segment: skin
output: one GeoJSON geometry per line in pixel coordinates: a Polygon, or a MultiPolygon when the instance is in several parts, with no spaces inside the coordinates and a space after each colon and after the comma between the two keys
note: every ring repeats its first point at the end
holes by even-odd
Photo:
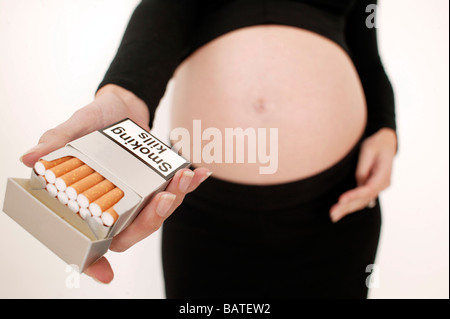
{"type": "MultiPolygon", "coordinates": [[[[224,77],[228,84],[238,83],[233,93],[243,87],[243,96],[253,100],[223,102],[227,95],[219,99],[208,100],[204,93],[222,87],[222,82],[215,89],[207,76],[203,85],[200,71],[203,67],[196,69],[196,60],[203,63],[202,53],[206,50],[205,57],[214,57],[213,52],[207,52],[208,48],[217,46],[221,50],[221,44],[213,41],[187,60],[178,70],[176,75],[179,82],[174,100],[174,114],[180,114],[179,118],[173,118],[172,127],[189,127],[193,116],[201,115],[206,127],[220,127],[224,121],[218,114],[229,107],[242,111],[246,104],[252,107],[245,112],[251,115],[238,118],[257,121],[250,123],[234,123],[226,122],[226,127],[237,127],[243,124],[247,127],[280,127],[280,141],[287,142],[286,147],[280,146],[281,150],[302,149],[305,154],[310,154],[304,163],[289,163],[282,160],[296,158],[291,154],[280,154],[280,173],[263,177],[244,166],[221,166],[201,165],[192,172],[188,169],[179,170],[165,191],[158,194],[140,213],[131,225],[113,239],[110,249],[117,252],[123,252],[138,242],[155,232],[182,202],[186,194],[195,190],[212,172],[218,177],[238,182],[249,181],[259,184],[282,183],[293,177],[297,179],[316,173],[333,163],[348,152],[359,136],[364,125],[363,105],[352,100],[357,106],[352,113],[350,109],[338,109],[338,113],[330,117],[331,121],[320,126],[320,134],[330,134],[319,138],[326,140],[336,137],[329,145],[323,145],[311,137],[307,139],[292,139],[292,136],[302,136],[310,131],[299,133],[299,125],[271,115],[271,105],[288,108],[280,114],[287,114],[289,119],[296,110],[305,110],[294,105],[284,104],[274,99],[280,96],[279,91],[270,96],[270,90],[263,88],[275,88],[280,87],[285,90],[281,96],[289,96],[288,85],[274,85],[270,83],[258,82],[260,76],[248,82],[257,84],[259,91],[253,92],[235,80],[224,77]],[[344,129],[338,137],[338,128],[332,127],[333,123],[341,123],[346,120],[350,120],[344,127],[356,124],[351,131],[344,129]],[[222,101],[226,108],[221,110],[219,105],[214,108],[215,112],[206,112],[214,101],[222,101]],[[194,88],[188,87],[185,83],[195,83],[204,90],[198,92],[198,100],[194,88]],[[200,78],[190,81],[189,68],[200,78]],[[293,142],[307,143],[291,147],[293,142]],[[323,151],[316,151],[320,144],[324,147],[323,151]],[[210,85],[209,90],[205,90],[206,85],[210,85]],[[271,123],[266,120],[280,121],[271,123]],[[264,99],[258,96],[262,92],[264,99]],[[207,103],[202,106],[203,99],[207,103]]],[[[30,168],[41,157],[63,146],[70,141],[111,124],[127,116],[144,128],[148,130],[149,114],[145,103],[129,91],[110,83],[99,90],[94,101],[76,112],[65,122],[43,134],[38,145],[24,154],[20,160],[30,168]]],[[[384,128],[364,140],[361,148],[356,173],[357,187],[342,194],[339,199],[330,209],[330,218],[334,223],[348,215],[364,208],[390,185],[393,162],[397,147],[396,133],[392,129],[384,128]]],[[[271,55],[266,46],[272,37],[278,41],[284,37],[292,50],[299,33],[283,32],[278,33],[277,28],[266,28],[260,43],[264,45],[264,50],[257,47],[249,48],[249,59],[245,65],[248,69],[250,61],[254,63],[255,71],[260,70],[267,65],[267,60],[260,56],[263,65],[258,65],[258,59],[253,58],[257,52],[271,55]]],[[[101,283],[108,283],[115,277],[112,268],[106,257],[102,257],[84,272],[101,283]]],[[[316,42],[317,38],[304,36],[302,41],[310,41],[314,43],[296,43],[304,54],[308,53],[304,48],[317,48],[309,53],[316,58],[320,54],[335,54],[337,46],[329,42],[316,42]]],[[[240,34],[235,43],[240,50],[247,41],[244,34],[240,34]]],[[[322,120],[331,110],[325,110],[323,114],[318,116],[312,112],[310,121],[315,119],[322,120]]],[[[223,60],[224,71],[238,62],[223,60]]],[[[316,71],[312,70],[304,83],[314,86],[311,82],[316,71]]],[[[281,42],[273,42],[275,53],[279,54],[281,42]]],[[[220,63],[212,62],[220,79],[220,63]]],[[[336,59],[328,55],[325,61],[331,61],[336,67],[336,59]]],[[[291,96],[293,101],[297,101],[303,97],[299,96],[291,96]]],[[[278,67],[273,70],[265,70],[270,74],[274,75],[278,67]]],[[[348,107],[347,100],[341,100],[341,105],[348,107]]],[[[315,93],[318,98],[324,98],[324,93],[315,93]]],[[[345,60],[340,50],[338,59],[345,60]]],[[[286,61],[286,56],[275,63],[286,61]]],[[[337,96],[330,96],[329,100],[335,100],[337,96]]],[[[295,76],[305,73],[295,71],[295,76]]],[[[308,113],[302,113],[298,118],[304,117],[308,113]]],[[[296,78],[295,81],[289,80],[287,84],[300,80],[296,78]]],[[[318,102],[318,107],[327,104],[318,102]]],[[[320,136],[316,133],[307,136],[320,136]]],[[[231,57],[225,53],[225,58],[231,57]]],[[[236,70],[242,69],[237,65],[236,70]]]]}

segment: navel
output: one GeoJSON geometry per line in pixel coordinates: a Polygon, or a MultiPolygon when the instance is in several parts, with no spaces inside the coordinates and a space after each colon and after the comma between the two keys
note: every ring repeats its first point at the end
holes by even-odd
{"type": "Polygon", "coordinates": [[[254,110],[259,113],[263,113],[267,111],[267,107],[263,100],[257,100],[253,105],[254,110]]]}

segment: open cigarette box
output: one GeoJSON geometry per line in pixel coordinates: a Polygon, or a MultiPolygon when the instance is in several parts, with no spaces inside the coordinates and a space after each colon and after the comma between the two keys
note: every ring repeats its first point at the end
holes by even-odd
{"type": "Polygon", "coordinates": [[[140,127],[128,118],[75,140],[42,158],[35,166],[29,179],[8,178],[3,211],[61,258],[69,264],[76,265],[81,272],[108,251],[112,238],[128,226],[157,192],[163,191],[177,171],[191,164],[154,136],[140,127]]]}

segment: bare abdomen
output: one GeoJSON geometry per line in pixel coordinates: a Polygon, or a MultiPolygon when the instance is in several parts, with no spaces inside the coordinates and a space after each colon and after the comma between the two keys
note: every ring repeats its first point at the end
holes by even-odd
{"type": "MultiPolygon", "coordinates": [[[[342,48],[333,42],[317,34],[294,27],[268,25],[243,28],[226,34],[200,48],[184,61],[176,71],[171,123],[172,129],[181,128],[190,135],[190,149],[185,148],[181,151],[196,166],[204,166],[211,169],[215,177],[246,184],[274,184],[292,181],[313,175],[335,164],[350,150],[361,136],[366,122],[366,107],[364,94],[359,78],[351,60],[342,48]],[[244,149],[238,147],[242,136],[244,143],[244,149]],[[227,138],[230,131],[236,135],[227,138]],[[275,142],[275,130],[278,136],[275,142]],[[254,138],[257,145],[252,145],[254,138]]],[[[181,135],[176,139],[172,139],[172,143],[181,142],[181,135]]]]}

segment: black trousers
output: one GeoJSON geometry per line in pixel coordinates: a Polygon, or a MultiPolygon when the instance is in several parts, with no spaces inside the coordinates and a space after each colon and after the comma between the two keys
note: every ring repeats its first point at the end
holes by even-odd
{"type": "Polygon", "coordinates": [[[374,208],[367,208],[347,216],[337,223],[332,223],[329,217],[329,210],[343,192],[356,186],[355,171],[360,145],[360,141],[342,160],[332,167],[312,177],[285,184],[262,186],[231,183],[211,176],[195,191],[187,195],[183,203],[164,224],[162,238],[162,255],[166,294],[168,298],[367,298],[366,278],[371,274],[365,271],[367,266],[374,263],[378,244],[381,224],[381,215],[379,201],[374,208]]]}

